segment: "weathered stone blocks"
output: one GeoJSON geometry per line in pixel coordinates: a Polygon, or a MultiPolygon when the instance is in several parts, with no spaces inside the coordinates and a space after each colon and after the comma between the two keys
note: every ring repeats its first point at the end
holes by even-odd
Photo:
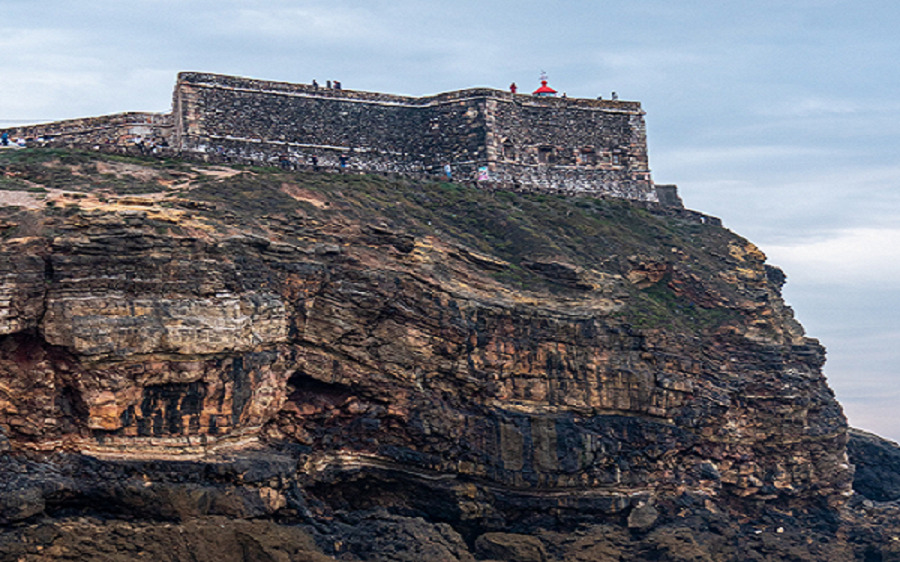
{"type": "Polygon", "coordinates": [[[474,182],[484,187],[571,194],[590,193],[647,201],[659,201],[650,176],[643,111],[636,101],[540,98],[484,88],[475,88],[422,97],[414,97],[336,89],[202,73],[180,72],[173,96],[171,114],[127,113],[7,129],[9,135],[53,145],[72,145],[116,151],[192,157],[206,160],[360,172],[423,175],[444,178],[444,166],[449,164],[453,181],[474,182]]]}

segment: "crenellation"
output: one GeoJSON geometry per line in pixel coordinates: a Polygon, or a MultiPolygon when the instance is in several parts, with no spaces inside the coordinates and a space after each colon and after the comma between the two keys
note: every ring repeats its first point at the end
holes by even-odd
{"type": "Polygon", "coordinates": [[[650,175],[643,110],[638,102],[594,99],[538,97],[485,88],[473,88],[420,97],[341,89],[196,72],[179,73],[170,114],[129,113],[11,129],[10,135],[59,144],[89,146],[105,150],[133,150],[186,157],[205,160],[359,172],[442,176],[448,164],[454,181],[472,181],[481,187],[570,194],[587,193],[655,202],[659,200],[650,175]]]}

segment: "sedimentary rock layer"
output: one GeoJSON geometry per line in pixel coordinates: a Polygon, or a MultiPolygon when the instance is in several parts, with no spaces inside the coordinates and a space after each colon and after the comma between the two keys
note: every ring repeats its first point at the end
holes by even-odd
{"type": "Polygon", "coordinates": [[[523,540],[519,551],[498,531],[557,532],[570,525],[615,525],[643,534],[680,517],[739,519],[774,510],[788,518],[840,512],[851,493],[846,422],[821,372],[825,350],[801,330],[779,295],[785,277],[753,245],[699,214],[621,202],[487,193],[450,186],[253,170],[209,181],[139,212],[106,197],[63,209],[7,213],[0,263],[0,417],[8,467],[2,518],[8,522],[81,510],[117,514],[146,510],[149,518],[268,517],[321,526],[312,532],[330,555],[344,552],[329,537],[343,537],[360,558],[366,547],[353,532],[396,517],[445,556],[562,556],[562,537],[523,540]],[[404,517],[423,517],[420,528],[404,517]]]}

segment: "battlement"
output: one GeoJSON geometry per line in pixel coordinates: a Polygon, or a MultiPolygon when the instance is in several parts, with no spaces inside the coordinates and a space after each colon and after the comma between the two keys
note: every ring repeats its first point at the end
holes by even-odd
{"type": "Polygon", "coordinates": [[[473,88],[419,97],[341,89],[196,72],[179,73],[170,114],[129,113],[9,129],[9,135],[44,139],[57,144],[89,145],[107,150],[139,145],[141,149],[207,160],[380,173],[443,175],[447,165],[454,181],[472,181],[484,187],[531,191],[602,194],[645,201],[658,201],[648,166],[644,113],[638,101],[540,97],[487,88],[473,88]]]}

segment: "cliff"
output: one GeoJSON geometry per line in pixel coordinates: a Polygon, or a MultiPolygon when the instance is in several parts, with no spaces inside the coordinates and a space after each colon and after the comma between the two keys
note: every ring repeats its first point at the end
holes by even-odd
{"type": "Polygon", "coordinates": [[[1,152],[0,200],[17,205],[0,208],[0,422],[2,428],[0,550],[8,559],[47,560],[77,559],[132,560],[141,552],[161,560],[315,559],[370,560],[821,560],[888,559],[897,552],[892,503],[853,494],[846,421],[821,372],[825,349],[805,334],[779,295],[785,276],[756,247],[700,213],[625,200],[483,191],[461,185],[345,174],[303,173],[47,150],[1,152]]]}

